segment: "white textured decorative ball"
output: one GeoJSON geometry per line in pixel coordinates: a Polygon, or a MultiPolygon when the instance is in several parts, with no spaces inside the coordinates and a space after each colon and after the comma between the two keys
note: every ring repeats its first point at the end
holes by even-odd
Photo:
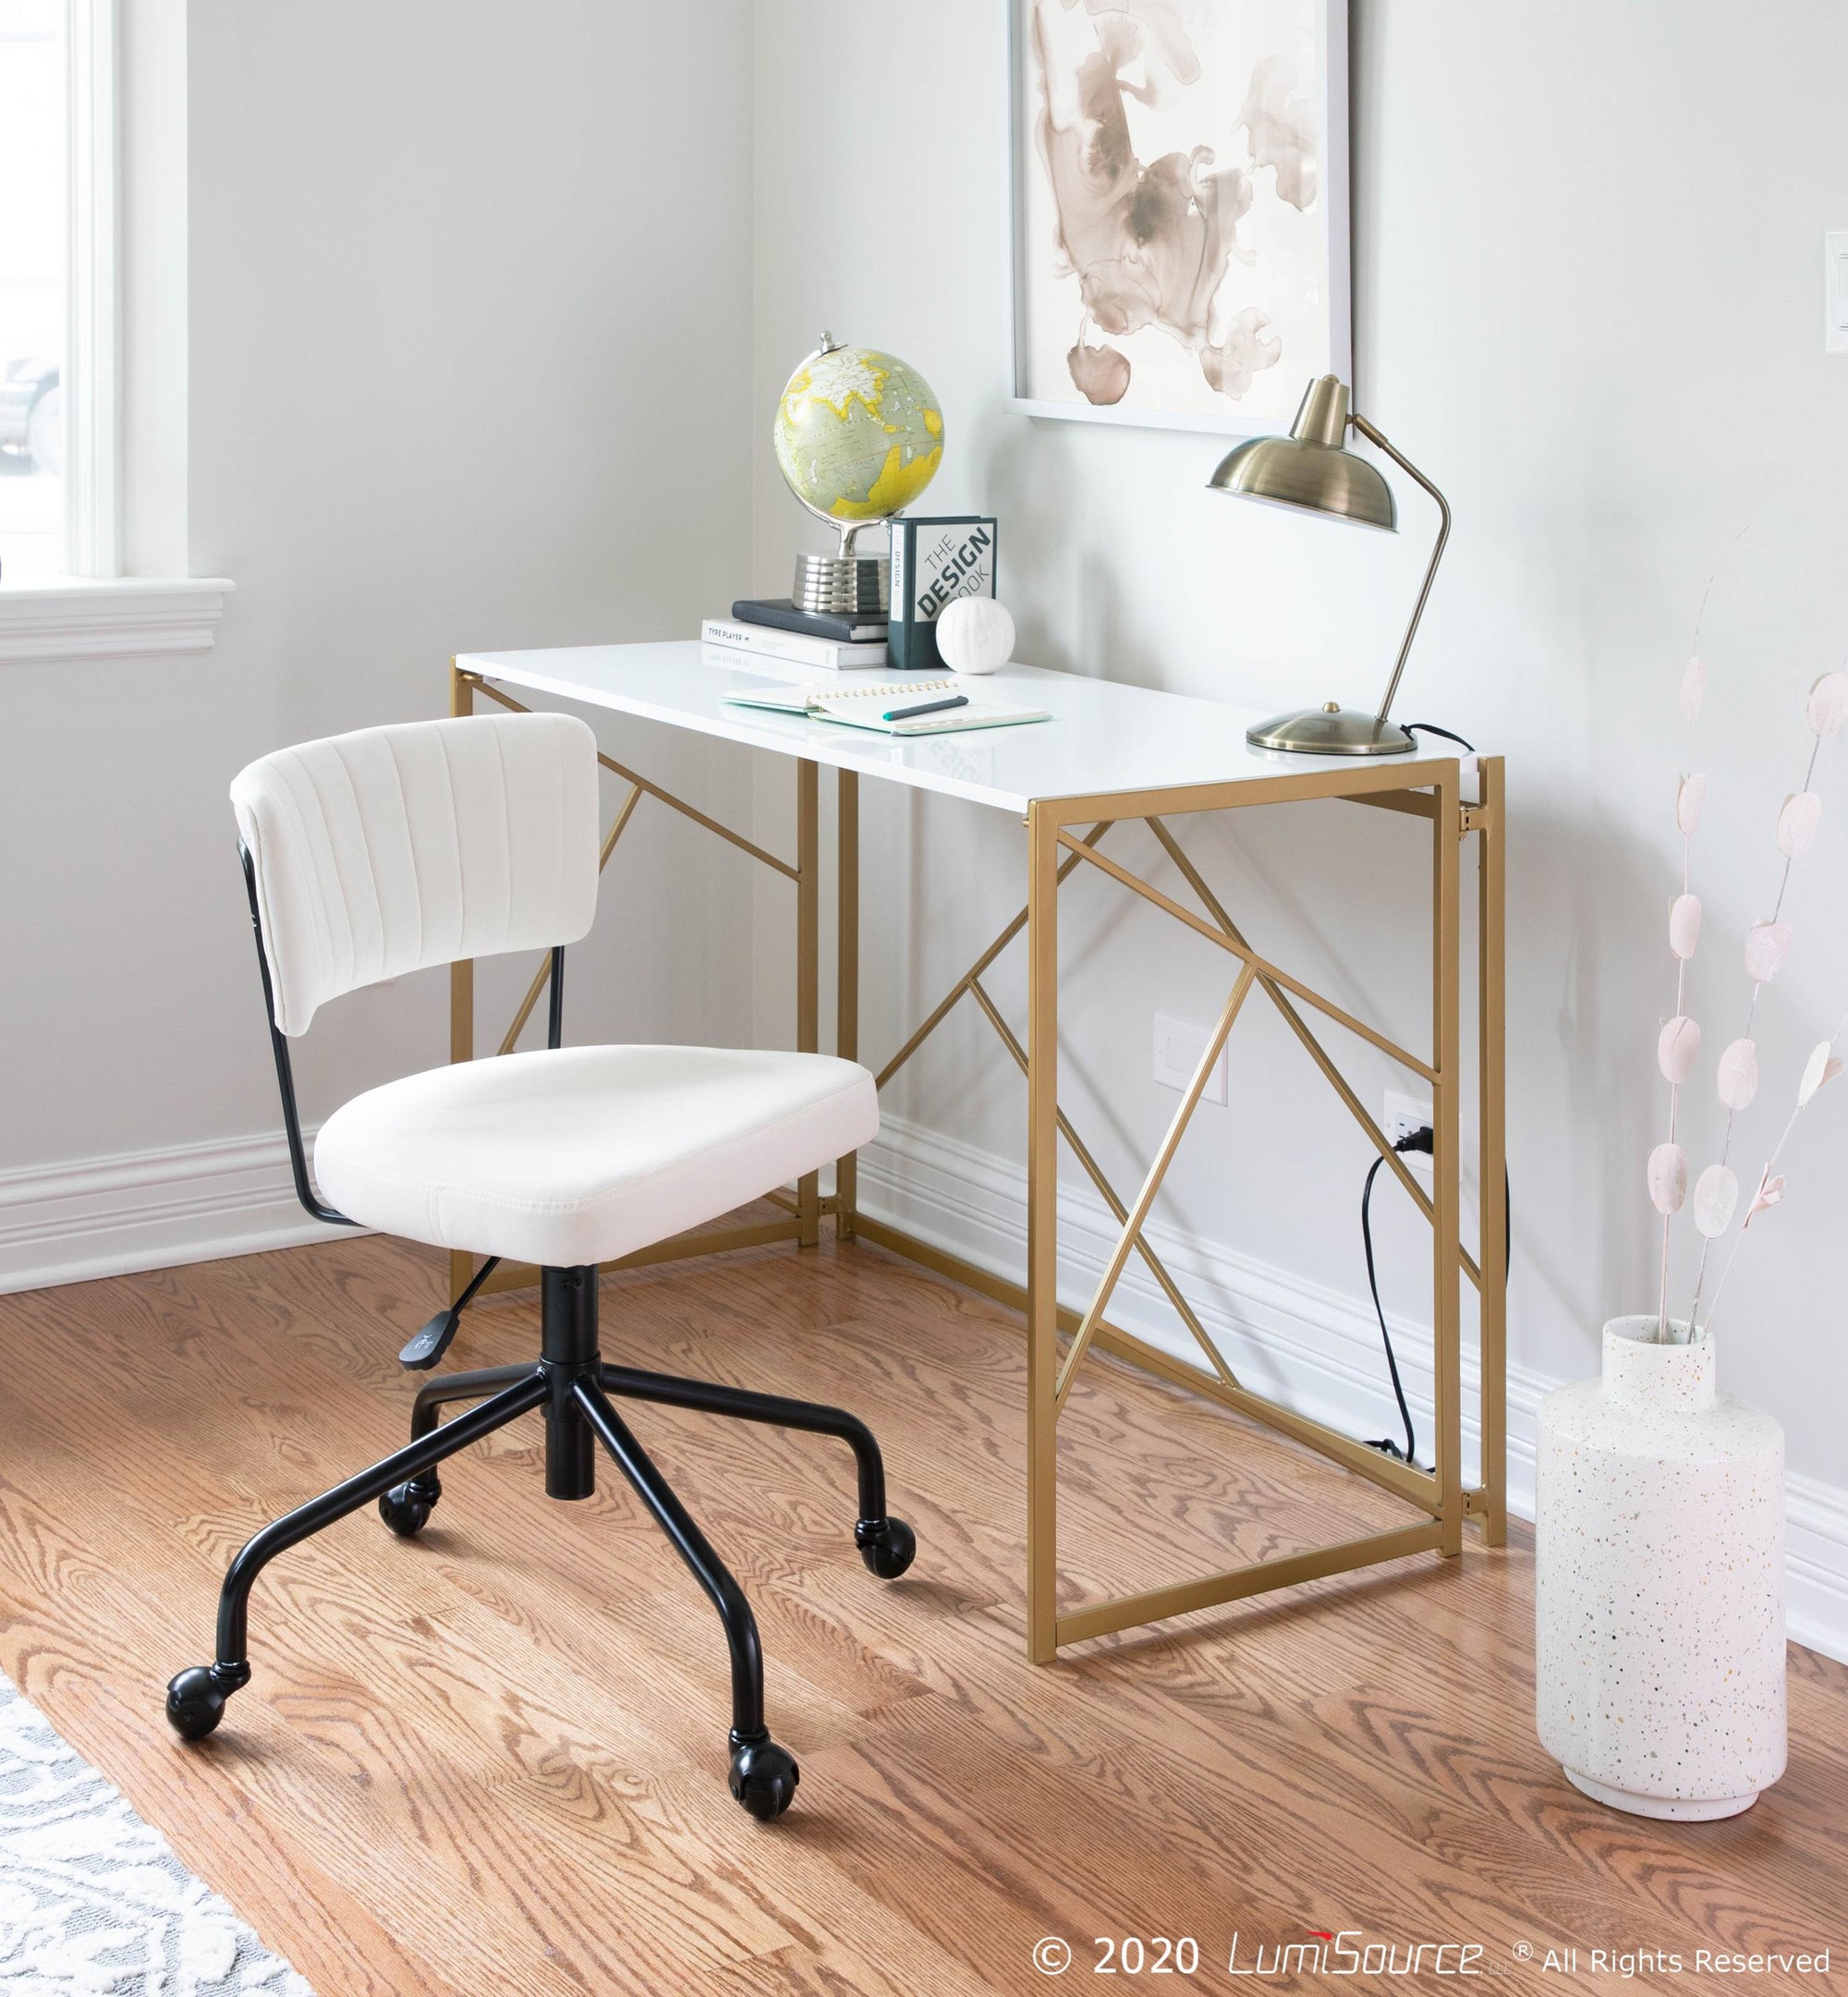
{"type": "Polygon", "coordinates": [[[939,614],[935,626],[938,649],[945,664],[955,673],[966,676],[991,675],[1011,658],[1015,637],[1015,620],[1005,607],[991,598],[970,596],[954,600],[939,614]]]}

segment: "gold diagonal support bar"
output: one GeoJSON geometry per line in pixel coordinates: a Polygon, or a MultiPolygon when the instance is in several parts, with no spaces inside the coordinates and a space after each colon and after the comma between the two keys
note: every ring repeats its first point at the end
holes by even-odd
{"type": "MultiPolygon", "coordinates": [[[[799,879],[799,868],[769,852],[647,778],[631,770],[600,750],[598,758],[600,764],[791,880],[799,879]]],[[[533,712],[477,675],[463,674],[456,676],[513,712],[524,713],[533,712]]]]}
{"type": "Polygon", "coordinates": [[[458,677],[503,706],[516,712],[526,713],[533,712],[530,708],[517,700],[479,675],[462,673],[458,677]]]}
{"type": "Polygon", "coordinates": [[[631,770],[600,750],[598,759],[601,764],[685,816],[791,880],[799,881],[799,868],[773,855],[650,780],[631,770]]]}
{"type": "Polygon", "coordinates": [[[1098,1328],[1112,1294],[1196,1108],[1208,1078],[1256,977],[1252,965],[1243,966],[1218,1021],[1149,1170],[1136,1201],[1120,1232],[1118,1240],[1091,1303],[1066,1354],[1056,1385],[1056,1406],[1062,1413],[1077,1369],[1098,1328]]]}
{"type": "MultiPolygon", "coordinates": [[[[1237,1388],[1237,1381],[1177,1285],[1140,1230],[1135,1237],[1135,1248],[1216,1372],[1226,1386],[1237,1388]]],[[[1120,1225],[1127,1222],[1129,1212],[1062,1109],[1056,1114],[1059,1131],[1120,1225]]],[[[1029,1073],[1027,1053],[979,979],[970,980],[968,990],[1024,1075],[1029,1073]]]]}
{"type": "MultiPolygon", "coordinates": [[[[1027,925],[1028,911],[1025,907],[997,936],[876,1077],[876,1087],[881,1090],[950,1012],[973,983],[1027,925]]],[[[1109,829],[1109,821],[1095,823],[1080,843],[1088,846],[1100,842],[1109,829]]],[[[1058,869],[1056,879],[1061,883],[1077,865],[1076,858],[1067,858],[1058,869]]]]}
{"type": "MultiPolygon", "coordinates": [[[[1093,1341],[1096,1350],[1273,1429],[1435,1516],[1441,1508],[1434,1474],[1400,1462],[1250,1389],[1226,1385],[1137,1335],[1107,1321],[1100,1325],[1093,1341]]],[[[1024,1314],[1027,1301],[1026,1287],[906,1231],[861,1214],[858,1232],[867,1240],[1024,1314]]],[[[1076,1330],[1080,1313],[1072,1306],[1057,1306],[1057,1330],[1069,1334],[1076,1330]]]]}
{"type": "Polygon", "coordinates": [[[1057,1641],[1063,1645],[1196,1611],[1219,1606],[1256,1594],[1325,1577],[1437,1548],[1441,1529],[1436,1522],[1426,1522],[1367,1536],[1292,1555],[1266,1559],[1216,1576],[1118,1598],[1058,1616],[1057,1641]]]}
{"type": "Polygon", "coordinates": [[[1190,929],[1243,960],[1252,971],[1295,994],[1427,1080],[1436,1083],[1437,1072],[1434,1067],[1277,967],[1117,863],[1061,834],[1060,843],[1190,929]]]}
{"type": "MultiPolygon", "coordinates": [[[[1428,1223],[1435,1217],[1431,1200],[1390,1142],[1283,991],[1259,973],[1259,982],[1304,1047],[1428,1223]]],[[[1162,819],[1151,816],[1147,822],[1201,902],[1228,935],[1242,944],[1246,941],[1162,819]]],[[[1480,1274],[1475,1260],[1465,1252],[1460,1257],[1466,1274],[1480,1288],[1480,1274]]]]}
{"type": "MultiPolygon", "coordinates": [[[[549,951],[541,962],[513,1020],[497,1050],[499,1056],[512,1052],[541,992],[552,975],[553,958],[549,951]]],[[[606,867],[615,846],[643,794],[639,786],[633,785],[600,850],[598,868],[600,874],[606,867]]]]}

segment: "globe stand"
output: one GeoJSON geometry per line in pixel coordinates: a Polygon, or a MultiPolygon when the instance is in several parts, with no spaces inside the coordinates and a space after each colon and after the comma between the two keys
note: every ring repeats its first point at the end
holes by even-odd
{"type": "Polygon", "coordinates": [[[798,554],[792,584],[792,602],[796,609],[813,614],[856,617],[887,618],[890,611],[890,562],[887,556],[860,556],[851,553],[855,528],[844,530],[842,551],[835,554],[798,554]]]}

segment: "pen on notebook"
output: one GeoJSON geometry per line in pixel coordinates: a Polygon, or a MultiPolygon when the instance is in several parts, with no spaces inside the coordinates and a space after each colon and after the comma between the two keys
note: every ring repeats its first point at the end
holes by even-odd
{"type": "Polygon", "coordinates": [[[951,697],[918,705],[889,711],[881,717],[888,722],[927,714],[968,704],[967,697],[960,695],[951,697]]]}

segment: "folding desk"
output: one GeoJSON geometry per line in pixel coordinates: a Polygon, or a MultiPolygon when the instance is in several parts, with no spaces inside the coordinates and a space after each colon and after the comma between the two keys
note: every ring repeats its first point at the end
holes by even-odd
{"type": "MultiPolygon", "coordinates": [[[[879,1072],[881,1088],[964,996],[987,1017],[1026,1077],[1029,1250],[1020,1285],[857,1211],[855,1159],[841,1159],[830,1197],[811,1174],[786,1199],[784,1219],[697,1231],[631,1260],[652,1262],[779,1239],[812,1246],[828,1217],[842,1242],[863,1236],[1023,1310],[1028,1337],[1026,1554],[1029,1655],[1049,1662],[1061,1645],[1421,1552],[1458,1555],[1469,1517],[1490,1546],[1505,1540],[1503,1023],[1503,761],[1481,757],[1469,800],[1454,752],[1351,760],[1275,756],[1246,746],[1249,712],[1187,697],[1015,665],[975,690],[1051,711],[1050,723],[906,740],[723,703],[725,691],[805,676],[799,667],[735,668],[695,641],[463,655],[452,663],[452,712],[468,713],[478,693],[518,712],[545,695],[728,740],[790,759],[796,782],[796,857],[785,860],[606,754],[602,762],[629,786],[602,846],[604,863],[645,797],[672,808],[795,883],[797,1048],[819,1050],[820,765],[837,772],[838,1053],[858,1059],[858,790],[862,777],[906,785],[1012,814],[1025,822],[1027,903],[879,1072]],[[1253,990],[1276,1008],[1432,1227],[1437,1441],[1432,1471],[1398,1462],[1240,1383],[1142,1232],[1148,1214],[1226,1037],[1253,990]],[[1414,1516],[1405,1526],[1061,1613],[1057,1601],[1057,1426],[1077,1369],[1093,1346],[1265,1424],[1403,1499],[1414,1516]],[[1427,1054],[1404,1048],[1254,950],[1166,823],[1190,814],[1330,798],[1424,817],[1430,826],[1432,1043],[1427,1054]],[[1112,1188],[1057,1102],[1058,887],[1079,866],[1099,871],[1224,952],[1231,985],[1208,1048],[1137,1193],[1126,1201],[1112,1188]],[[1315,1014],[1366,1040],[1429,1087],[1435,1132],[1431,1192],[1407,1170],[1317,1036],[1315,1014]],[[1473,1257],[1460,1241],[1460,925],[1465,844],[1477,857],[1480,1226],[1473,1257]],[[1062,1137],[1122,1228],[1096,1294],[1081,1310],[1056,1297],[1057,1152],[1062,1137]],[[1201,1348],[1204,1368],[1185,1364],[1106,1317],[1114,1286],[1131,1255],[1139,1255],[1201,1348]],[[1466,1487],[1462,1472],[1461,1281],[1479,1289],[1481,1483],[1466,1487]],[[1186,907],[1102,850],[1113,824],[1145,822],[1198,902],[1186,907]],[[982,975],[1023,930],[1028,956],[1028,1023],[1024,1046],[992,1002],[982,975]]],[[[476,1055],[471,965],[452,970],[452,1060],[476,1055]]],[[[509,1052],[545,986],[550,963],[542,961],[498,1051],[509,1052]]],[[[532,1282],[532,1272],[501,1270],[490,1288],[532,1282]]],[[[457,1291],[472,1265],[457,1258],[457,1291]]]]}

